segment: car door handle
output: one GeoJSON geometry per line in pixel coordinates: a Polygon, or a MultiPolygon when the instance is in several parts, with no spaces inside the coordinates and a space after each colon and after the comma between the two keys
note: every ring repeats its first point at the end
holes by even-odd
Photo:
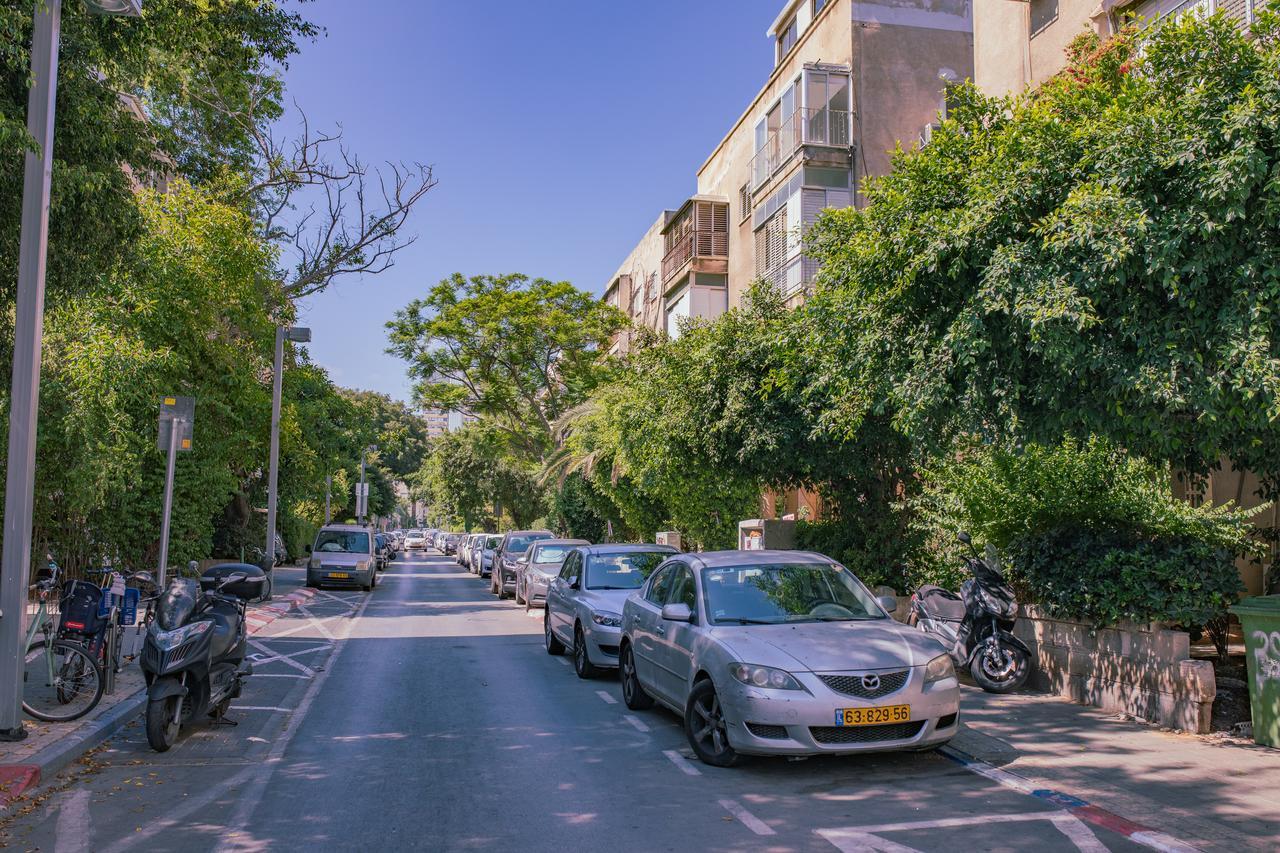
{"type": "Polygon", "coordinates": [[[654,633],[659,636],[664,636],[666,632],[666,628],[662,625],[659,625],[654,628],[654,633]]]}

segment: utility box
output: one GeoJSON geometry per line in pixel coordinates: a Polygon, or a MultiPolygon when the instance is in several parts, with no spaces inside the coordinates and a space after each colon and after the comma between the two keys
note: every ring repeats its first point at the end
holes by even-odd
{"type": "Polygon", "coordinates": [[[739,522],[739,550],[789,550],[795,548],[796,521],[792,520],[776,519],[752,519],[739,522]]]}
{"type": "Polygon", "coordinates": [[[659,545],[665,545],[673,547],[678,550],[682,550],[681,536],[679,532],[675,531],[660,531],[655,534],[655,543],[659,545]]]}

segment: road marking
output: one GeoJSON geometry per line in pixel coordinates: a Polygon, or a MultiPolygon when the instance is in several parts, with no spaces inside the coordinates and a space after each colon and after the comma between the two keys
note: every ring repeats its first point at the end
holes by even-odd
{"type": "Polygon", "coordinates": [[[623,719],[639,731],[643,733],[649,732],[650,728],[642,721],[633,715],[628,714],[623,716],[623,719]]]}
{"type": "Polygon", "coordinates": [[[278,661],[286,664],[302,673],[307,677],[312,677],[316,674],[315,670],[293,659],[293,655],[305,653],[306,649],[289,654],[276,653],[255,639],[249,639],[247,643],[257,649],[267,657],[257,662],[258,666],[273,662],[278,661]]]}
{"type": "Polygon", "coordinates": [[[741,823],[756,834],[763,836],[771,836],[776,834],[774,830],[765,823],[756,817],[734,800],[722,799],[718,803],[728,811],[741,823]]]}
{"type": "Polygon", "coordinates": [[[884,833],[953,828],[1002,823],[1049,821],[1083,853],[1106,853],[1107,849],[1081,820],[1067,812],[1060,810],[1019,814],[989,815],[904,822],[815,830],[816,834],[823,838],[844,853],[866,853],[873,850],[882,853],[917,853],[914,848],[880,837],[884,833]]]}
{"type": "Polygon", "coordinates": [[[1085,823],[1073,815],[1063,814],[1058,817],[1052,819],[1054,826],[1064,835],[1083,853],[1108,853],[1108,848],[1102,844],[1085,823]]]}
{"type": "Polygon", "coordinates": [[[272,706],[249,706],[233,705],[231,711],[255,711],[278,712],[290,713],[295,709],[272,706]]]}
{"type": "Polygon", "coordinates": [[[90,791],[86,788],[82,788],[72,793],[60,806],[55,831],[55,840],[54,853],[89,853],[90,849],[89,843],[91,832],[90,805],[90,791]]]}
{"type": "Polygon", "coordinates": [[[603,690],[596,691],[596,695],[600,697],[604,702],[611,705],[617,704],[617,700],[607,692],[603,690]]]}
{"type": "Polygon", "coordinates": [[[665,750],[663,753],[674,765],[687,775],[692,776],[698,776],[702,775],[700,770],[675,750],[665,750]]]}
{"type": "Polygon", "coordinates": [[[564,665],[568,666],[569,662],[567,658],[563,657],[556,657],[555,660],[564,665]]]}
{"type": "Polygon", "coordinates": [[[900,853],[922,853],[919,850],[887,839],[880,838],[871,834],[849,829],[839,830],[820,830],[816,833],[835,846],[843,853],[900,853]]]}

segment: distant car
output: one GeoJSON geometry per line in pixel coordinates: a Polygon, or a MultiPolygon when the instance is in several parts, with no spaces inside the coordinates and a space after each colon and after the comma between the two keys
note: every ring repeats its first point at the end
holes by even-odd
{"type": "Polygon", "coordinates": [[[633,711],[661,702],[683,717],[686,736],[695,754],[708,765],[732,766],[742,754],[802,755],[933,748],[948,742],[958,731],[959,689],[951,658],[938,641],[890,618],[893,599],[877,600],[852,572],[822,554],[798,551],[727,551],[675,555],[657,568],[623,606],[619,662],[624,700],[633,711]]]}
{"type": "Polygon", "coordinates": [[[534,542],[518,562],[515,595],[516,604],[525,604],[527,612],[535,601],[544,603],[549,582],[559,574],[564,559],[576,546],[592,544],[585,540],[577,539],[546,539],[534,542]]]}
{"type": "Polygon", "coordinates": [[[504,536],[497,534],[485,534],[482,540],[477,546],[476,551],[477,559],[471,568],[472,572],[481,577],[491,577],[492,571],[497,550],[501,545],[504,536]]]}
{"type": "Polygon", "coordinates": [[[331,586],[358,587],[370,592],[377,584],[378,578],[376,544],[374,531],[370,526],[331,524],[323,526],[317,534],[307,568],[306,582],[308,587],[331,586]]]}
{"type": "Polygon", "coordinates": [[[428,546],[427,538],[423,530],[412,529],[408,531],[405,536],[404,547],[406,551],[419,550],[425,550],[428,546]]]}
{"type": "Polygon", "coordinates": [[[461,535],[455,548],[455,562],[459,565],[465,567],[469,566],[471,545],[477,534],[466,533],[461,535]]]}
{"type": "Polygon", "coordinates": [[[459,533],[448,533],[444,535],[441,552],[447,556],[456,554],[459,543],[464,535],[459,533]]]}
{"type": "Polygon", "coordinates": [[[385,570],[391,554],[390,538],[385,534],[379,533],[375,535],[375,554],[377,571],[381,572],[385,570]]]}
{"type": "Polygon", "coordinates": [[[562,654],[566,647],[572,650],[575,669],[581,679],[600,675],[604,668],[617,668],[623,606],[627,598],[662,563],[678,552],[671,546],[647,544],[606,544],[569,549],[558,574],[550,582],[545,595],[544,635],[547,651],[551,654],[562,654]]]}
{"type": "Polygon", "coordinates": [[[509,592],[514,592],[517,564],[519,559],[534,541],[554,538],[554,534],[548,530],[508,531],[504,536],[494,556],[491,573],[491,592],[501,600],[506,598],[509,592]]]}
{"type": "Polygon", "coordinates": [[[479,533],[470,537],[465,546],[467,555],[465,566],[470,573],[476,574],[478,561],[482,559],[483,547],[483,543],[487,534],[479,533]]]}

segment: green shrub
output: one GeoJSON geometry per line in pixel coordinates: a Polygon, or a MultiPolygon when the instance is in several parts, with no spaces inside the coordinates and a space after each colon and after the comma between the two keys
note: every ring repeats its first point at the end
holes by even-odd
{"type": "Polygon", "coordinates": [[[906,571],[911,554],[920,547],[919,535],[905,524],[903,507],[893,506],[877,511],[870,510],[846,512],[836,520],[816,522],[797,521],[796,544],[797,549],[815,551],[834,558],[850,569],[868,586],[887,585],[902,593],[910,591],[911,586],[906,571]]]}
{"type": "Polygon", "coordinates": [[[1234,602],[1242,587],[1232,551],[1192,537],[1144,537],[1131,531],[1103,531],[1066,527],[1019,537],[1006,550],[1013,578],[1021,594],[1034,600],[1052,617],[1080,619],[1104,626],[1125,619],[1138,622],[1163,621],[1188,626],[1206,626],[1234,602]]]}

